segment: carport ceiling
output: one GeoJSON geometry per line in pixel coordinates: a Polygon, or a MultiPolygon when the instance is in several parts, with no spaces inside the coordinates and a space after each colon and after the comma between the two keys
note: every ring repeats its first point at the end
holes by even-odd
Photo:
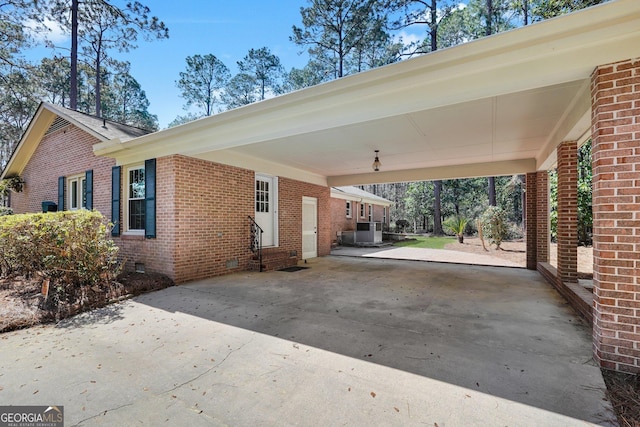
{"type": "MultiPolygon", "coordinates": [[[[370,172],[375,149],[379,149],[384,172],[445,166],[500,162],[535,158],[549,141],[551,135],[559,126],[579,96],[588,96],[583,80],[557,85],[428,109],[274,139],[230,149],[237,153],[283,163],[318,174],[332,177],[370,172]]],[[[578,133],[585,133],[588,123],[578,133]]]]}
{"type": "Polygon", "coordinates": [[[640,0],[615,0],[591,8],[419,57],[260,102],[126,142],[112,141],[95,145],[96,154],[114,157],[121,165],[162,155],[181,154],[331,186],[524,173],[553,167],[557,145],[564,140],[583,140],[589,137],[591,121],[590,77],[597,66],[640,57],[640,0]],[[380,150],[381,171],[373,173],[371,166],[375,149],[380,150]]]}

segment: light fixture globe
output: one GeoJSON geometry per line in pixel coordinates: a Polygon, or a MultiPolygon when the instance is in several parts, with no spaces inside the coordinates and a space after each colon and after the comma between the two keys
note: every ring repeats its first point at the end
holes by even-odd
{"type": "Polygon", "coordinates": [[[379,160],[378,156],[379,150],[375,150],[375,157],[374,161],[372,165],[373,170],[377,172],[378,171],[379,171],[382,164],[379,160]]]}

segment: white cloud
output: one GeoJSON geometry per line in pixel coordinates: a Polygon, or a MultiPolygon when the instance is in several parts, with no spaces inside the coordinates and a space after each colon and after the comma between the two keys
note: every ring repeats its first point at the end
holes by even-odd
{"type": "Polygon", "coordinates": [[[41,42],[50,42],[54,44],[58,44],[67,41],[70,36],[67,31],[56,22],[46,19],[41,23],[31,19],[24,22],[24,25],[34,39],[41,42]]]}
{"type": "Polygon", "coordinates": [[[400,32],[394,35],[394,42],[397,43],[401,41],[405,47],[410,45],[414,43],[419,43],[423,41],[425,37],[414,33],[410,33],[405,30],[401,30],[400,32]]]}

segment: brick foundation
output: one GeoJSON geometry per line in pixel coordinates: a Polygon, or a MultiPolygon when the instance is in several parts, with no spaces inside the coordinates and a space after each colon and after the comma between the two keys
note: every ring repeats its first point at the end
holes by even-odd
{"type": "Polygon", "coordinates": [[[599,67],[593,72],[591,86],[592,102],[593,204],[594,285],[594,356],[603,368],[640,374],[640,59],[636,59],[599,67]]]}

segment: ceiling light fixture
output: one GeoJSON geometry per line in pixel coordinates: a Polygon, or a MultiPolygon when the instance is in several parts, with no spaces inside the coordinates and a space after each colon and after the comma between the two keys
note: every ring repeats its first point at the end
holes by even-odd
{"type": "Polygon", "coordinates": [[[374,161],[372,165],[373,170],[377,172],[378,171],[379,171],[381,166],[382,166],[381,162],[379,160],[378,156],[379,150],[375,150],[375,157],[374,161]]]}

